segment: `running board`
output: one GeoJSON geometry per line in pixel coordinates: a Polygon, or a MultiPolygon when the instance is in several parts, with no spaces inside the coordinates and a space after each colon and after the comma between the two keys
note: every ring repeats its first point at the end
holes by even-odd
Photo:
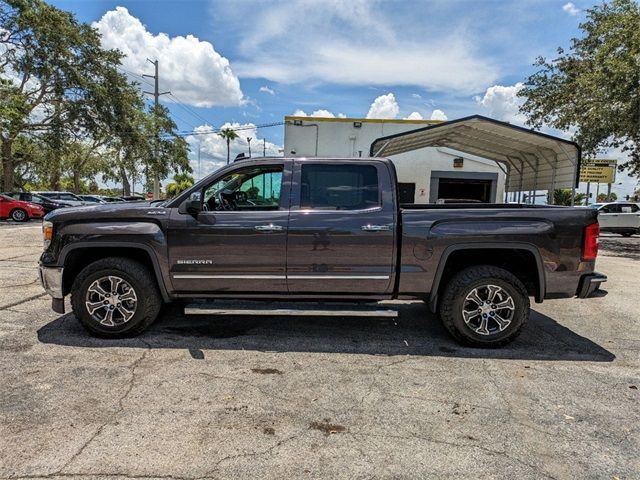
{"type": "Polygon", "coordinates": [[[184,309],[185,315],[230,315],[275,316],[333,316],[356,317],[379,317],[394,318],[398,317],[398,311],[387,308],[381,308],[378,306],[365,306],[355,309],[345,309],[344,306],[322,305],[307,305],[288,308],[281,308],[274,305],[268,304],[261,308],[257,305],[253,305],[242,307],[234,306],[230,305],[226,306],[221,302],[204,304],[200,303],[194,303],[186,305],[184,309]]]}

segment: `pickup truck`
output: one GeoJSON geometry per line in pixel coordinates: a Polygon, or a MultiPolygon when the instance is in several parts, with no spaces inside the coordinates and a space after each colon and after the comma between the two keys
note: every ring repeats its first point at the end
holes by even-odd
{"type": "Polygon", "coordinates": [[[268,312],[273,301],[288,302],[298,306],[348,303],[353,312],[388,299],[421,299],[440,316],[446,328],[459,342],[475,346],[501,346],[516,337],[528,321],[531,296],[537,303],[550,298],[589,297],[607,277],[594,272],[599,234],[596,210],[548,206],[483,204],[399,205],[394,163],[384,158],[259,158],[235,162],[208,176],[180,195],[161,204],[139,203],[110,204],[57,210],[47,215],[43,224],[45,247],[40,259],[40,277],[57,313],[65,313],[64,297],[70,294],[72,310],[79,321],[93,335],[110,338],[138,335],[156,319],[164,303],[252,301],[261,307],[250,312],[268,312]]]}

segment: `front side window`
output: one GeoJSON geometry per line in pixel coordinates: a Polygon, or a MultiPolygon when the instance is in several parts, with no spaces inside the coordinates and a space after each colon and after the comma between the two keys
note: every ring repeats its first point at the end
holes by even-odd
{"type": "Polygon", "coordinates": [[[620,209],[618,205],[614,204],[610,204],[603,207],[600,211],[600,213],[606,213],[604,214],[611,213],[620,213],[620,209]]]}
{"type": "Polygon", "coordinates": [[[237,170],[218,180],[204,190],[203,201],[204,210],[216,211],[235,210],[251,211],[270,210],[279,210],[280,204],[283,166],[259,166],[237,170]]]}
{"type": "Polygon", "coordinates": [[[301,176],[301,198],[300,205],[302,209],[335,210],[357,210],[373,208],[380,205],[377,169],[371,165],[345,165],[323,164],[314,164],[310,165],[302,165],[301,176]]]}

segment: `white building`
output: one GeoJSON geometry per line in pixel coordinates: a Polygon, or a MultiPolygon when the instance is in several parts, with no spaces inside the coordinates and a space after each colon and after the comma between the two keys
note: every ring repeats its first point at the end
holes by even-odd
{"type": "MultiPolygon", "coordinates": [[[[428,147],[390,157],[396,167],[402,203],[435,203],[438,199],[449,198],[479,200],[485,202],[502,202],[505,188],[505,175],[494,161],[446,148],[428,147]]],[[[284,156],[352,157],[369,156],[371,144],[378,138],[420,128],[442,122],[427,120],[370,119],[352,118],[329,118],[285,116],[284,156]]]]}

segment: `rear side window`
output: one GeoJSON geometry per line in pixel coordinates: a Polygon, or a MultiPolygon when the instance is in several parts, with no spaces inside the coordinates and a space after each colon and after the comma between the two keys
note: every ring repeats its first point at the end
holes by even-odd
{"type": "Polygon", "coordinates": [[[316,164],[314,165],[302,165],[301,178],[301,208],[306,209],[331,210],[357,210],[373,208],[380,206],[377,168],[370,165],[348,165],[316,164]]]}
{"type": "Polygon", "coordinates": [[[622,206],[621,204],[621,209],[622,213],[634,213],[638,212],[639,209],[637,205],[633,204],[623,204],[622,206]]]}

